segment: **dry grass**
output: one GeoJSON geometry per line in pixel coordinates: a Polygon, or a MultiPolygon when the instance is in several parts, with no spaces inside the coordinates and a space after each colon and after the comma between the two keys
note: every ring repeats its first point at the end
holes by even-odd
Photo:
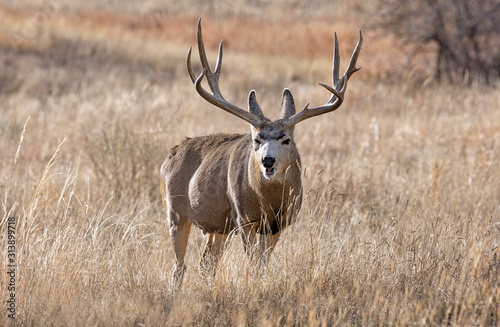
{"type": "MultiPolygon", "coordinates": [[[[389,39],[375,39],[368,34],[359,62],[364,68],[352,78],[343,108],[327,117],[304,122],[296,128],[296,139],[306,168],[304,174],[306,198],[297,223],[285,231],[267,268],[258,272],[245,258],[239,238],[230,243],[214,279],[205,280],[196,269],[202,240],[200,233],[192,232],[188,256],[188,270],[182,289],[176,293],[169,281],[173,258],[159,195],[159,168],[170,147],[186,137],[219,131],[246,132],[249,127],[197,97],[184,68],[184,57],[189,43],[194,42],[195,18],[174,16],[181,32],[165,35],[146,26],[128,29],[129,22],[144,19],[120,13],[110,25],[95,12],[78,14],[59,8],[50,21],[43,22],[40,34],[11,46],[4,33],[0,55],[0,100],[2,104],[0,123],[0,188],[1,199],[0,248],[5,258],[7,216],[17,216],[17,308],[19,325],[81,326],[86,325],[256,325],[364,326],[373,325],[499,325],[500,170],[497,163],[500,150],[500,91],[478,85],[467,87],[415,83],[398,63],[403,61],[389,39]]],[[[227,98],[242,106],[249,90],[255,88],[264,111],[275,118],[283,87],[290,87],[299,106],[311,101],[313,105],[324,103],[329,95],[315,83],[329,81],[332,26],[324,20],[291,24],[285,20],[256,19],[249,15],[237,30],[235,18],[205,19],[207,43],[214,45],[222,35],[227,42],[222,89],[227,98]],[[257,25],[269,32],[268,40],[255,44],[257,25]]],[[[2,31],[18,31],[35,10],[2,9],[2,31]]],[[[348,19],[337,22],[343,57],[352,50],[360,25],[348,19]]],[[[7,325],[6,262],[0,261],[0,325],[7,325]]]]}

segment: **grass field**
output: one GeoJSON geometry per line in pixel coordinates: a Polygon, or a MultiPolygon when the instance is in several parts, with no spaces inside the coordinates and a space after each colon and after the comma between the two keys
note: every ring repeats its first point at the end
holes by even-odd
{"type": "Polygon", "coordinates": [[[197,268],[203,239],[195,227],[191,233],[187,260],[188,270],[181,290],[176,291],[169,280],[174,261],[160,197],[159,168],[170,148],[186,137],[218,132],[249,132],[247,124],[203,101],[192,86],[184,64],[189,45],[194,43],[197,17],[203,15],[204,36],[213,62],[217,43],[224,37],[225,49],[221,90],[228,100],[243,107],[249,90],[254,89],[266,115],[277,118],[283,88],[290,88],[300,109],[308,101],[314,106],[323,104],[330,96],[317,82],[329,83],[334,30],[339,34],[343,69],[370,14],[364,2],[318,1],[314,7],[298,1],[291,7],[282,2],[208,2],[188,1],[181,7],[148,1],[141,6],[133,3],[62,1],[50,2],[26,1],[0,3],[0,255],[0,325],[67,326],[259,326],[498,325],[500,321],[500,168],[500,86],[438,84],[426,76],[431,68],[422,57],[418,66],[404,66],[405,57],[396,41],[367,30],[358,64],[364,67],[351,78],[344,105],[337,112],[299,124],[294,134],[302,158],[305,199],[297,222],[285,231],[266,268],[257,271],[246,258],[239,237],[230,242],[213,280],[204,278],[197,268]],[[9,318],[8,231],[9,217],[15,217],[15,288],[16,322],[9,318]]]}

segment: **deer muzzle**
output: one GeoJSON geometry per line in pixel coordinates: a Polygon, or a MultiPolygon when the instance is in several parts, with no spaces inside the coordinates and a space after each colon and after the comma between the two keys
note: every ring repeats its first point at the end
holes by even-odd
{"type": "Polygon", "coordinates": [[[262,158],[261,162],[265,169],[265,173],[268,177],[269,176],[273,175],[275,170],[274,166],[276,162],[276,161],[275,157],[270,156],[266,156],[262,158]]]}

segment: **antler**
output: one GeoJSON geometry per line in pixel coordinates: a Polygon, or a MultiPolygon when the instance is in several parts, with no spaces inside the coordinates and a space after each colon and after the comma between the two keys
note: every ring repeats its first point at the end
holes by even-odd
{"type": "Polygon", "coordinates": [[[294,115],[288,119],[287,124],[292,126],[306,119],[333,111],[340,107],[344,99],[344,94],[347,87],[347,82],[352,74],[359,70],[361,68],[356,68],[356,62],[360,52],[363,40],[363,36],[360,30],[360,36],[355,49],[352,55],[348,66],[342,78],[339,78],[339,67],[340,59],[338,42],[336,32],[335,37],[334,53],[332,74],[333,76],[333,87],[332,87],[322,83],[319,84],[328,90],[333,94],[328,101],[328,102],[321,106],[309,109],[309,103],[307,103],[302,111],[294,115]]]}
{"type": "Polygon", "coordinates": [[[220,42],[215,72],[212,72],[209,66],[203,42],[201,24],[201,17],[198,22],[197,39],[200,59],[203,69],[202,73],[197,78],[191,67],[191,55],[192,45],[190,48],[187,57],[187,68],[192,81],[195,85],[197,92],[206,100],[212,104],[246,121],[257,128],[262,124],[262,120],[257,116],[226,101],[222,95],[219,88],[219,80],[222,63],[222,55],[223,41],[220,42]],[[209,86],[213,94],[211,94],[202,87],[201,82],[205,75],[209,86]]]}

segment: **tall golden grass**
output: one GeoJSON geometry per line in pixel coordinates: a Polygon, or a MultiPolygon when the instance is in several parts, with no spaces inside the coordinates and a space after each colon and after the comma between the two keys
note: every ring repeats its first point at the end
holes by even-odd
{"type": "MultiPolygon", "coordinates": [[[[296,137],[304,166],[305,199],[297,222],[285,231],[267,267],[259,271],[248,262],[238,238],[229,243],[214,278],[206,279],[198,272],[198,259],[202,246],[201,234],[193,229],[188,250],[188,270],[181,290],[174,289],[169,279],[174,262],[159,192],[159,168],[170,148],[185,137],[221,131],[248,132],[248,126],[202,100],[191,85],[184,64],[188,43],[195,40],[195,18],[175,18],[182,28],[168,37],[149,29],[129,29],[116,22],[141,20],[124,13],[96,22],[96,13],[77,15],[59,8],[51,20],[41,23],[38,35],[13,44],[5,35],[1,38],[0,101],[0,187],[2,214],[0,225],[0,250],[6,258],[7,217],[16,217],[16,250],[18,267],[16,283],[17,322],[7,317],[7,262],[0,260],[0,324],[71,326],[98,325],[150,326],[173,325],[297,326],[446,325],[499,325],[500,170],[497,162],[500,150],[500,91],[480,85],[462,86],[415,82],[414,73],[402,70],[402,58],[389,38],[378,39],[367,32],[359,63],[364,68],[351,79],[345,103],[338,112],[297,125],[296,137]]],[[[290,88],[299,107],[309,101],[318,106],[330,96],[315,83],[329,82],[331,39],[313,37],[338,29],[343,58],[354,48],[359,21],[340,20],[331,25],[323,21],[273,21],[246,17],[240,27],[234,17],[204,20],[206,38],[214,46],[221,34],[227,42],[221,87],[227,99],[243,107],[249,90],[255,88],[264,112],[277,117],[282,88],[290,88]],[[279,47],[258,43],[249,28],[269,30],[279,47]]],[[[1,9],[3,31],[16,34],[35,10],[1,9]]]]}

